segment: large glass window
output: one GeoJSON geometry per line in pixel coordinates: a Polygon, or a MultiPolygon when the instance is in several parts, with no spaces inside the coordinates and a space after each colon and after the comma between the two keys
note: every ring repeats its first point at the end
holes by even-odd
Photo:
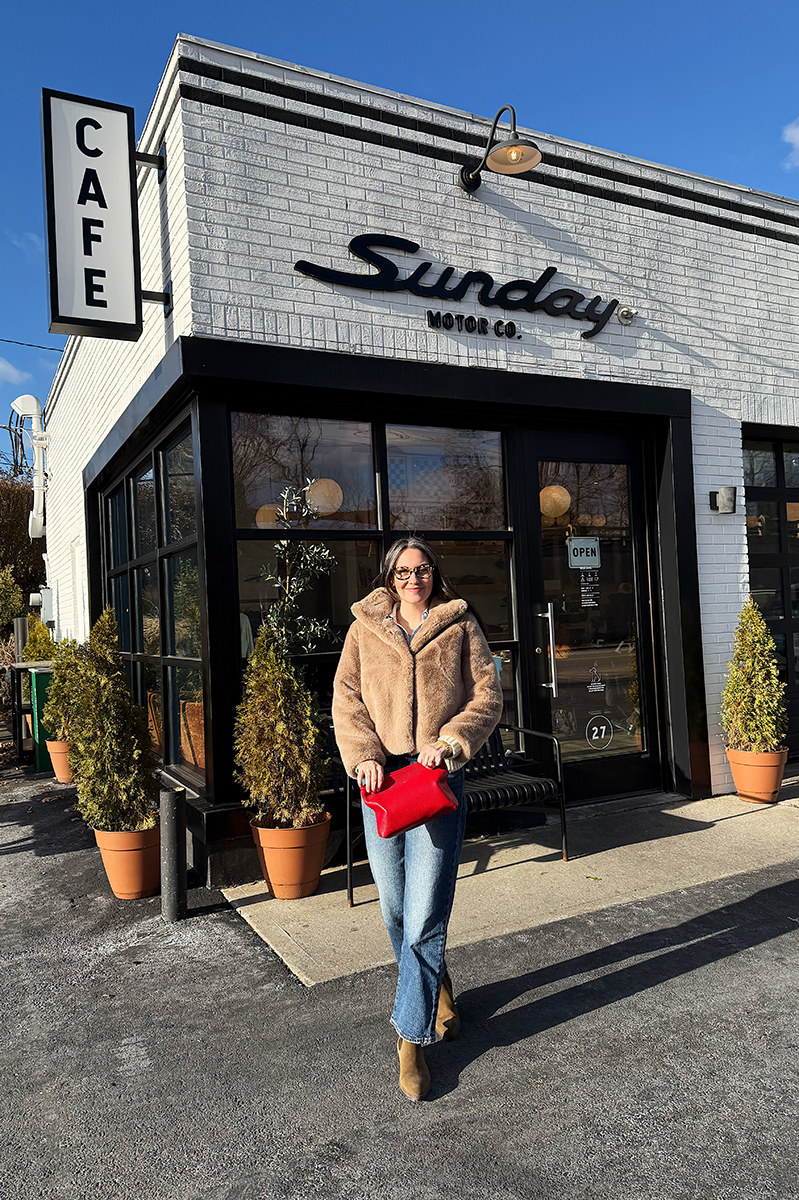
{"type": "Polygon", "coordinates": [[[746,487],[766,487],[777,486],[777,475],[776,456],[772,444],[751,440],[743,439],[744,480],[746,487]]]}
{"type": "Polygon", "coordinates": [[[165,583],[165,597],[167,617],[167,654],[187,658],[200,658],[202,654],[202,636],[199,577],[196,547],[188,552],[170,556],[165,561],[166,578],[165,583]]]}
{"type": "Polygon", "coordinates": [[[502,669],[508,717],[516,716],[514,663],[517,650],[511,600],[510,567],[512,537],[506,516],[501,432],[289,417],[237,412],[231,415],[242,658],[246,659],[264,619],[281,619],[305,550],[313,550],[326,564],[325,569],[309,573],[287,622],[293,655],[300,657],[319,705],[329,708],[333,673],[351,617],[351,605],[371,591],[382,560],[393,539],[410,530],[429,538],[454,586],[479,612],[492,643],[506,658],[502,669]],[[296,502],[296,492],[305,488],[310,515],[296,502]],[[286,488],[295,498],[285,507],[286,488]]]}
{"type": "MultiPolygon", "coordinates": [[[[300,622],[325,623],[325,632],[313,638],[313,650],[328,651],[340,646],[352,618],[350,608],[355,601],[361,599],[371,591],[382,555],[380,544],[375,541],[327,541],[312,543],[322,546],[332,554],[335,564],[329,573],[309,581],[309,586],[299,595],[298,604],[300,622]]],[[[255,638],[268,609],[283,598],[290,583],[292,568],[290,559],[277,548],[274,541],[241,540],[238,545],[240,611],[248,621],[255,638]]],[[[300,653],[304,647],[294,642],[294,649],[300,653]]],[[[290,620],[291,630],[297,627],[297,620],[290,620]]],[[[298,543],[288,543],[288,550],[298,543]]]]}
{"type": "Polygon", "coordinates": [[[187,782],[201,779],[205,766],[203,679],[203,632],[198,555],[193,442],[191,432],[185,426],[163,444],[154,447],[143,462],[107,496],[105,509],[108,576],[107,591],[118,622],[120,647],[134,698],[144,708],[152,745],[167,767],[187,773],[187,782]],[[132,546],[127,537],[128,513],[133,533],[132,546]]]}
{"type": "Polygon", "coordinates": [[[308,499],[318,514],[312,524],[315,529],[367,529],[376,527],[375,473],[370,425],[364,423],[235,412],[232,416],[232,442],[237,527],[244,529],[278,529],[277,512],[285,487],[302,488],[310,480],[314,481],[308,499]]]}
{"type": "Polygon", "coordinates": [[[193,451],[191,433],[186,433],[162,451],[163,511],[164,544],[181,540],[196,533],[197,529],[193,451]]]}
{"type": "Polygon", "coordinates": [[[501,435],[493,432],[393,425],[387,428],[388,484],[391,527],[398,530],[420,531],[425,530],[498,530],[506,527],[502,464],[501,435]]]}
{"type": "Polygon", "coordinates": [[[157,541],[154,473],[152,465],[149,461],[134,477],[132,482],[135,540],[135,557],[139,557],[155,550],[157,541]]]}
{"type": "Polygon", "coordinates": [[[787,685],[786,696],[789,714],[788,743],[793,755],[798,748],[793,730],[799,713],[799,565],[799,467],[799,441],[749,437],[743,441],[747,540],[749,564],[749,590],[762,612],[775,642],[780,675],[787,685]]]}
{"type": "Polygon", "coordinates": [[[110,564],[113,568],[120,566],[128,560],[129,556],[127,537],[127,518],[125,496],[125,489],[122,484],[112,493],[107,502],[108,526],[108,543],[110,564]]]}
{"type": "Polygon", "coordinates": [[[431,540],[432,549],[441,557],[442,569],[460,595],[474,605],[485,625],[489,638],[506,639],[513,637],[511,611],[509,566],[506,543],[501,541],[463,541],[431,540]]]}

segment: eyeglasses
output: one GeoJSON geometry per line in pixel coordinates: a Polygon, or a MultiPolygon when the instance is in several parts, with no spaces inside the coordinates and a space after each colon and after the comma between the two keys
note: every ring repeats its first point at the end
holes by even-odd
{"type": "Polygon", "coordinates": [[[428,564],[424,564],[413,568],[403,567],[395,568],[393,573],[396,580],[403,582],[408,581],[411,575],[415,575],[419,581],[424,581],[428,579],[432,576],[432,567],[428,564]]]}

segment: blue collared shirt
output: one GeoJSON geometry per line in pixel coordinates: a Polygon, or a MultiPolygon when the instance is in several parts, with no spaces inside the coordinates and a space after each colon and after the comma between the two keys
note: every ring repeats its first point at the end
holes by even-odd
{"type": "Polygon", "coordinates": [[[392,619],[400,630],[409,646],[412,639],[415,634],[429,615],[429,608],[424,611],[420,624],[409,634],[397,619],[397,614],[399,610],[399,603],[397,602],[393,607],[391,614],[392,619]]]}

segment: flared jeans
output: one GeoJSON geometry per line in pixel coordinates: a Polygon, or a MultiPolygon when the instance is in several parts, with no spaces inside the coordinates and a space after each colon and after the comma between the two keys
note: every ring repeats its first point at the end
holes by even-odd
{"type": "MultiPolygon", "coordinates": [[[[449,774],[448,783],[458,802],[458,809],[405,833],[388,839],[379,837],[374,811],[362,804],[367,851],[372,874],[378,889],[381,911],[400,971],[391,1023],[405,1041],[426,1045],[436,1041],[435,1025],[441,981],[446,970],[445,951],[447,929],[452,907],[466,819],[463,770],[449,774]]],[[[389,772],[417,761],[415,755],[389,758],[385,770],[389,772]]]]}

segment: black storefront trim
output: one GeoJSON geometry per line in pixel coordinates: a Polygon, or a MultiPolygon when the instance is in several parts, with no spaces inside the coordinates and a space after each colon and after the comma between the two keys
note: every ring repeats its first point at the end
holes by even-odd
{"type": "MultiPolygon", "coordinates": [[[[292,100],[313,107],[336,111],[484,149],[485,137],[371,106],[280,83],[260,76],[228,69],[182,57],[178,64],[180,71],[292,100]]],[[[474,156],[429,146],[404,139],[212,91],[184,83],[180,85],[180,95],[184,98],[295,125],[388,147],[460,165],[472,164],[474,156]]],[[[799,217],[655,180],[545,151],[542,156],[542,164],[682,199],[792,227],[799,228],[799,217]]],[[[681,217],[749,233],[772,235],[777,239],[799,245],[799,239],[739,222],[656,201],[647,197],[638,197],[574,180],[544,175],[539,170],[518,175],[519,179],[681,217]]]]}
{"type": "MultiPolygon", "coordinates": [[[[479,368],[400,361],[366,356],[227,340],[181,337],[176,341],[123,413],[84,469],[83,482],[87,488],[103,474],[113,458],[136,436],[139,445],[145,432],[150,436],[159,426],[158,410],[178,392],[185,396],[191,387],[214,380],[259,385],[266,383],[297,389],[370,395],[391,395],[475,405],[502,405],[506,410],[552,409],[561,420],[571,410],[601,414],[680,417],[690,418],[691,392],[686,389],[479,368]]],[[[239,399],[246,404],[244,392],[239,399]]]]}
{"type": "MultiPolygon", "coordinates": [[[[140,458],[142,445],[167,428],[189,396],[195,394],[203,477],[202,534],[208,569],[206,600],[207,628],[214,646],[208,702],[219,709],[210,723],[214,762],[212,769],[219,782],[230,770],[231,717],[238,684],[238,628],[230,621],[229,600],[221,581],[234,575],[227,521],[234,508],[225,409],[234,383],[237,403],[246,408],[263,402],[266,383],[278,411],[371,413],[391,395],[403,397],[408,418],[436,411],[444,419],[510,424],[518,420],[528,423],[533,414],[549,428],[584,430],[586,416],[627,429],[633,415],[652,446],[653,510],[649,515],[659,592],[651,597],[656,626],[663,631],[662,651],[668,664],[669,687],[664,696],[664,786],[694,797],[710,794],[710,778],[693,493],[678,482],[693,478],[689,390],[391,360],[221,340],[182,338],[130,404],[84,471],[91,544],[98,544],[99,491],[140,458]]],[[[91,579],[94,620],[99,590],[91,579]]],[[[219,797],[230,808],[228,786],[219,797]]]]}

